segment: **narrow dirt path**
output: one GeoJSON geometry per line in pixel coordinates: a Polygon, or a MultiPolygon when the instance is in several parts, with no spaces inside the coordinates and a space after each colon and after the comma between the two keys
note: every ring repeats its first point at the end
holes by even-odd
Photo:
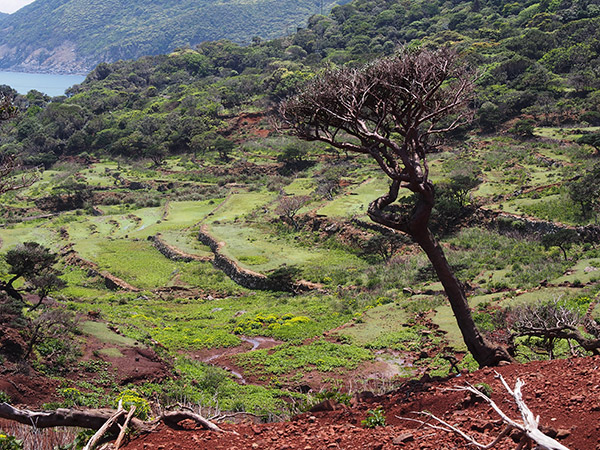
{"type": "Polygon", "coordinates": [[[244,336],[240,336],[240,338],[244,343],[252,345],[250,349],[245,346],[240,346],[231,348],[215,349],[204,356],[200,355],[196,356],[196,358],[203,362],[226,370],[238,379],[241,384],[247,384],[247,381],[241,373],[235,370],[227,364],[227,359],[238,354],[249,352],[264,348],[270,348],[280,344],[282,342],[272,338],[259,336],[250,337],[244,336]]]}

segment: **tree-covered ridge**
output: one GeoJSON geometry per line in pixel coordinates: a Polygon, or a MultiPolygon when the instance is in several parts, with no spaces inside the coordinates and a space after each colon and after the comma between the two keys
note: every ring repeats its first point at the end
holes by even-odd
{"type": "Polygon", "coordinates": [[[172,0],[142,1],[104,0],[100,1],[82,0],[39,0],[5,19],[5,26],[0,32],[0,41],[3,45],[0,55],[0,68],[10,68],[16,70],[86,72],[102,61],[112,62],[121,59],[134,59],[146,55],[167,53],[178,47],[189,45],[193,46],[208,40],[228,39],[238,42],[250,42],[253,37],[272,38],[294,30],[296,26],[305,23],[307,17],[323,10],[328,11],[337,1],[294,0],[275,1],[271,0],[224,0],[178,1],[172,0]]]}
{"type": "Polygon", "coordinates": [[[563,1],[550,4],[525,2],[503,3],[469,1],[456,3],[376,1],[359,0],[333,9],[330,16],[313,15],[307,27],[288,37],[254,43],[246,47],[226,41],[207,42],[194,49],[184,48],[170,54],[100,65],[90,73],[83,84],[72,89],[68,98],[49,99],[35,92],[16,100],[25,115],[2,136],[2,152],[27,153],[31,162],[50,164],[63,155],[83,152],[137,157],[223,149],[237,138],[227,130],[226,119],[244,111],[265,111],[324,66],[363,63],[375,57],[391,53],[401,44],[435,46],[452,43],[465,53],[480,72],[476,96],[478,110],[474,127],[484,132],[513,127],[518,134],[528,134],[533,125],[600,124],[600,35],[600,20],[597,5],[563,1]],[[513,125],[515,117],[522,120],[513,125]]]}

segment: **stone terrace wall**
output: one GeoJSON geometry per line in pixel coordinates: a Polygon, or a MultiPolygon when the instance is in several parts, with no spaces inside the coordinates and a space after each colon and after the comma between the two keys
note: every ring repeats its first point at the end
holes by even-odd
{"type": "Polygon", "coordinates": [[[600,242],[600,226],[596,225],[591,225],[574,227],[563,224],[528,218],[510,214],[493,211],[480,210],[489,225],[496,228],[500,231],[516,231],[527,234],[541,235],[554,232],[563,229],[574,229],[578,234],[583,242],[588,242],[594,244],[600,242]]]}
{"type": "Polygon", "coordinates": [[[156,249],[167,258],[174,261],[181,261],[185,262],[198,261],[208,261],[214,259],[211,257],[205,257],[189,254],[182,251],[170,245],[161,239],[160,234],[157,234],[153,236],[148,236],[147,239],[151,241],[156,249]]]}
{"type": "Polygon", "coordinates": [[[208,246],[214,254],[214,258],[212,262],[215,267],[221,270],[236,283],[249,289],[279,291],[294,292],[315,289],[320,287],[311,283],[302,281],[289,285],[283,285],[270,279],[265,275],[240,267],[237,263],[220,252],[220,243],[204,230],[199,231],[198,238],[201,243],[208,246]]]}

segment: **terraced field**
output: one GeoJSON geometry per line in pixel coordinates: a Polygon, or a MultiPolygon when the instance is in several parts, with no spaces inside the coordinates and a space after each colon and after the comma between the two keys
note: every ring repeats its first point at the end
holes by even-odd
{"type": "MultiPolygon", "coordinates": [[[[257,413],[281,411],[283,397],[296,397],[299,386],[335,391],[360,383],[385,386],[422,374],[445,375],[452,369],[447,354],[457,354],[460,368],[473,369],[450,308],[426,258],[409,241],[401,245],[388,260],[368,248],[367,243],[379,232],[360,223],[370,223],[366,213],[369,202],[386,191],[386,181],[365,160],[322,161],[291,177],[280,177],[274,187],[272,177],[239,178],[236,183],[210,182],[194,180],[196,167],[172,158],[160,169],[104,161],[85,166],[72,165],[44,172],[39,181],[25,191],[4,197],[0,252],[6,252],[23,242],[35,241],[58,253],[66,287],[52,294],[56,300],[83,317],[94,317],[83,322],[81,332],[105,343],[103,350],[85,354],[89,360],[116,361],[135,342],[148,346],[173,363],[180,376],[167,382],[141,384],[138,389],[177,399],[176,391],[184,389],[186,397],[213,407],[218,400],[257,413]],[[218,243],[218,253],[245,276],[287,276],[312,282],[311,290],[301,293],[248,289],[236,283],[214,261],[215,251],[198,240],[200,230],[218,243]],[[82,180],[93,194],[85,207],[59,212],[40,209],[35,199],[69,194],[58,189],[67,179],[82,180]],[[312,197],[297,213],[300,225],[295,227],[279,215],[282,195],[312,197]],[[329,195],[318,194],[327,167],[343,167],[343,175],[329,195]],[[275,347],[247,346],[255,338],[267,339],[275,347]],[[123,283],[108,288],[107,279],[123,283]],[[205,395],[215,388],[215,397],[205,395]]],[[[541,245],[541,231],[525,231],[518,218],[551,220],[569,225],[589,225],[566,200],[565,180],[586,164],[577,146],[555,141],[525,142],[497,138],[477,143],[479,151],[447,152],[436,155],[430,167],[437,184],[447,183],[457,171],[468,168],[478,175],[480,183],[469,195],[468,205],[486,210],[491,219],[452,229],[441,238],[449,259],[460,279],[469,285],[470,301],[480,328],[491,335],[504,332],[498,311],[557,298],[589,305],[598,290],[600,251],[590,243],[574,243],[565,262],[560,249],[541,245]],[[494,218],[497,213],[513,214],[494,218]]],[[[272,151],[247,142],[242,153],[258,164],[273,165],[272,151]]],[[[518,356],[524,359],[540,358],[530,351],[518,356]]],[[[235,157],[229,170],[237,170],[235,157]]]]}

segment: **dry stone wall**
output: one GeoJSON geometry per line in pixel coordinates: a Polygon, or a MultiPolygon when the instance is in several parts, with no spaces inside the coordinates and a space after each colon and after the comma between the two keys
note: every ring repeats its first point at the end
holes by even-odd
{"type": "Polygon", "coordinates": [[[219,242],[214,238],[203,228],[198,235],[199,241],[210,248],[214,255],[212,262],[215,267],[221,270],[236,283],[249,289],[279,291],[294,292],[311,290],[320,288],[319,286],[308,282],[302,281],[291,284],[283,284],[264,275],[241,267],[234,261],[221,253],[219,242]]]}

